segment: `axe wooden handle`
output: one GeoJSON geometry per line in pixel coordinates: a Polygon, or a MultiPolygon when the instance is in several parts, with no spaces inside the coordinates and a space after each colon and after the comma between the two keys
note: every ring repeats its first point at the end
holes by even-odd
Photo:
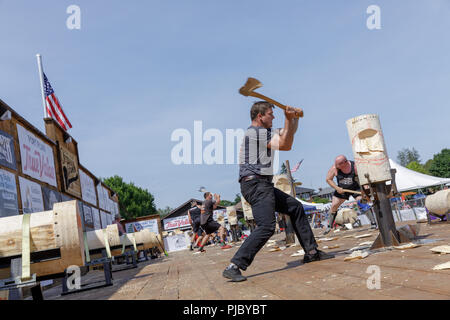
{"type": "Polygon", "coordinates": [[[344,192],[357,194],[361,195],[361,192],[347,189],[343,189],[344,192]]]}
{"type": "MultiPolygon", "coordinates": [[[[255,97],[256,97],[271,103],[279,107],[284,110],[286,110],[286,106],[276,101],[261,94],[253,91],[248,95],[255,97]]],[[[303,109],[300,113],[300,117],[303,117],[303,109]]]]}

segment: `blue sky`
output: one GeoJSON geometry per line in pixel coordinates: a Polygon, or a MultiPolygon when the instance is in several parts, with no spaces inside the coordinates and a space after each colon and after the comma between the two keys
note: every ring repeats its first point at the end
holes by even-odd
{"type": "MultiPolygon", "coordinates": [[[[281,153],[281,161],[289,159],[292,165],[304,158],[304,162],[294,177],[306,187],[326,187],[325,176],[336,155],[343,153],[353,158],[345,121],[360,114],[375,113],[380,117],[389,156],[394,159],[403,147],[416,147],[424,162],[449,145],[450,121],[450,2],[442,0],[366,1],[362,0],[336,1],[227,1],[205,0],[160,1],[25,1],[0,0],[0,98],[39,129],[45,130],[35,54],[42,53],[45,71],[73,126],[70,133],[78,143],[80,162],[99,177],[117,175],[149,190],[155,196],[157,207],[175,207],[192,197],[200,197],[199,185],[221,194],[223,199],[233,200],[239,190],[237,165],[173,165],[170,152],[176,143],[169,140],[174,129],[183,128],[193,132],[194,120],[203,120],[203,129],[216,128],[225,133],[226,129],[246,128],[249,124],[249,109],[254,99],[241,96],[236,92],[250,75],[259,79],[265,84],[259,91],[284,103],[304,108],[305,116],[301,120],[292,151],[281,153]],[[66,8],[73,3],[81,8],[81,30],[68,30],[66,8]],[[366,8],[373,3],[381,8],[381,30],[368,30],[366,8]]],[[[274,127],[283,126],[283,113],[276,109],[274,127]]]]}

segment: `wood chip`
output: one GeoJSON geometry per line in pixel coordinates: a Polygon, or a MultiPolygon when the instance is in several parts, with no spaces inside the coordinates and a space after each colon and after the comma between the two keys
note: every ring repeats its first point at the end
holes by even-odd
{"type": "Polygon", "coordinates": [[[367,242],[363,242],[357,245],[360,245],[358,246],[372,245],[373,243],[373,241],[365,241],[367,242]]]}
{"type": "Polygon", "coordinates": [[[440,246],[434,247],[430,249],[432,251],[436,253],[447,254],[449,254],[450,252],[450,246],[446,245],[442,245],[440,246]]]}
{"type": "Polygon", "coordinates": [[[369,255],[367,252],[364,252],[359,250],[357,251],[352,252],[352,254],[345,258],[344,257],[344,261],[350,261],[359,259],[363,259],[369,255]]]}
{"type": "Polygon", "coordinates": [[[436,265],[434,268],[433,266],[433,270],[439,270],[450,269],[450,261],[442,264],[436,265]]]}
{"type": "Polygon", "coordinates": [[[338,239],[338,237],[333,237],[331,238],[323,238],[317,239],[320,241],[332,241],[338,239]]]}
{"type": "Polygon", "coordinates": [[[372,236],[372,234],[361,234],[363,235],[354,236],[354,238],[358,239],[372,236]]]}
{"type": "Polygon", "coordinates": [[[398,246],[394,246],[395,249],[403,250],[404,249],[409,249],[417,247],[419,247],[419,245],[411,242],[409,243],[408,243],[398,246]]]}

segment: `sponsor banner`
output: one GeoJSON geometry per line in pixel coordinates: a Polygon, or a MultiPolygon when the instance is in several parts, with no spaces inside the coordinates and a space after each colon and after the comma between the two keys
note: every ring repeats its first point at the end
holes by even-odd
{"type": "Polygon", "coordinates": [[[3,217],[17,215],[19,214],[18,203],[16,180],[15,175],[5,170],[0,170],[0,217],[3,217]]]}
{"type": "Polygon", "coordinates": [[[159,233],[158,219],[150,219],[148,220],[143,220],[125,224],[125,229],[127,233],[139,232],[145,229],[149,229],[152,232],[159,234],[160,232],[159,233]]]}
{"type": "Polygon", "coordinates": [[[91,207],[90,207],[87,205],[83,204],[83,208],[84,218],[85,224],[92,225],[93,225],[93,219],[91,207]]]}
{"type": "Polygon", "coordinates": [[[172,218],[164,219],[164,230],[168,230],[185,227],[189,227],[190,225],[188,217],[188,215],[183,215],[185,216],[181,216],[172,218]]]}
{"type": "Polygon", "coordinates": [[[60,145],[61,164],[63,172],[63,179],[64,189],[66,192],[78,197],[81,198],[81,189],[79,175],[78,164],[78,160],[76,156],[67,149],[60,145]]]}
{"type": "Polygon", "coordinates": [[[164,243],[166,250],[166,251],[171,252],[185,250],[189,247],[188,246],[189,242],[184,233],[182,234],[178,234],[171,236],[165,237],[164,239],[164,243]]]}
{"type": "Polygon", "coordinates": [[[217,209],[219,210],[214,210],[213,213],[213,218],[216,222],[217,220],[218,215],[221,215],[225,218],[223,219],[228,219],[228,217],[226,209],[217,209]]]}
{"type": "Polygon", "coordinates": [[[36,179],[47,183],[53,186],[57,187],[55,166],[54,162],[53,149],[33,134],[18,124],[17,125],[17,130],[18,134],[22,167],[22,172],[27,175],[36,179]]]}
{"type": "Polygon", "coordinates": [[[42,188],[44,204],[44,210],[53,210],[53,206],[54,204],[62,201],[61,194],[58,192],[44,186],[42,188]]]}
{"type": "Polygon", "coordinates": [[[45,211],[44,206],[42,192],[41,187],[39,184],[19,176],[19,183],[22,205],[23,213],[27,213],[40,212],[45,211]]]}
{"type": "Polygon", "coordinates": [[[102,229],[101,224],[100,214],[98,209],[96,208],[91,208],[92,215],[93,219],[93,223],[94,227],[95,230],[102,229]]]}
{"type": "Polygon", "coordinates": [[[102,229],[106,228],[106,226],[112,223],[111,216],[110,214],[101,210],[100,209],[101,226],[102,229]]]}
{"type": "Polygon", "coordinates": [[[82,197],[83,200],[95,206],[97,205],[97,198],[96,191],[94,183],[94,180],[81,169],[79,169],[80,180],[82,197]]]}
{"type": "Polygon", "coordinates": [[[16,164],[15,152],[14,145],[14,138],[10,135],[2,131],[0,131],[0,165],[16,170],[17,169],[16,164]]]}
{"type": "Polygon", "coordinates": [[[109,211],[108,208],[109,205],[108,201],[109,197],[108,194],[108,190],[105,188],[100,184],[98,184],[96,188],[98,197],[99,207],[104,210],[109,211]]]}

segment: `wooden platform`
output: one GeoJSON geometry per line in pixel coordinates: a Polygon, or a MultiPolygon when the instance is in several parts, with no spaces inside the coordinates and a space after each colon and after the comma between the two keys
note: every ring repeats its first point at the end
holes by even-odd
{"type": "MultiPolygon", "coordinates": [[[[237,300],[338,299],[367,299],[371,300],[386,299],[450,299],[450,270],[432,270],[435,265],[450,261],[450,255],[441,255],[430,252],[430,248],[440,245],[450,245],[450,224],[435,224],[431,226],[421,222],[420,239],[424,244],[417,248],[401,250],[390,250],[370,254],[366,259],[351,261],[343,261],[350,254],[342,252],[364,242],[373,241],[378,233],[365,227],[328,234],[328,238],[339,237],[332,241],[320,241],[319,247],[339,245],[339,248],[324,251],[337,253],[337,258],[308,264],[302,264],[303,257],[291,257],[302,247],[297,246],[289,247],[281,251],[269,252],[273,247],[265,247],[259,252],[251,266],[243,274],[249,278],[246,282],[233,283],[222,277],[221,273],[237,249],[239,243],[231,249],[223,250],[216,246],[208,246],[206,253],[196,254],[188,250],[170,253],[169,256],[140,263],[138,268],[114,273],[113,286],[61,297],[61,286],[44,291],[45,299],[90,299],[101,300],[105,299],[142,300],[152,299],[183,300],[189,299],[198,300],[237,300]],[[368,289],[367,282],[372,273],[366,273],[370,265],[377,265],[380,269],[381,289],[368,289]],[[371,233],[370,237],[357,239],[352,236],[371,233]]],[[[94,271],[83,277],[82,282],[99,281],[104,274],[100,271],[94,271]]],[[[277,234],[271,238],[283,245],[284,234],[277,234]]],[[[319,240],[321,231],[314,230],[319,240]]]]}

